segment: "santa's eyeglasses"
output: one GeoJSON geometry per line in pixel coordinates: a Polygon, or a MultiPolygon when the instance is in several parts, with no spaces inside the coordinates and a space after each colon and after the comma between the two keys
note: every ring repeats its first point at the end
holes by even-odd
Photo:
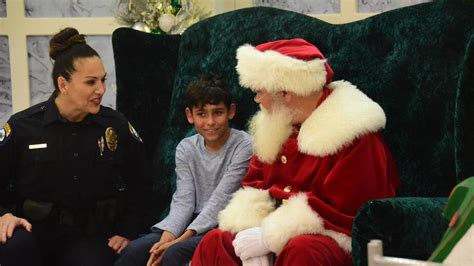
{"type": "Polygon", "coordinates": [[[260,104],[263,99],[268,95],[272,95],[272,97],[279,96],[284,96],[288,93],[286,91],[270,92],[262,90],[257,90],[255,95],[254,97],[254,101],[259,104],[260,104]]]}
{"type": "Polygon", "coordinates": [[[254,101],[259,104],[260,104],[263,99],[268,95],[272,93],[266,92],[268,91],[257,90],[255,95],[254,97],[254,101]]]}

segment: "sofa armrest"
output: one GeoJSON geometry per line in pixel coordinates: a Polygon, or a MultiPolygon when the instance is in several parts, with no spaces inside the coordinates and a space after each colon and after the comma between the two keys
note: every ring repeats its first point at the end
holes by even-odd
{"type": "Polygon", "coordinates": [[[442,216],[443,209],[447,202],[447,198],[433,198],[407,197],[405,198],[394,198],[370,201],[361,208],[356,216],[352,231],[352,248],[354,265],[367,265],[367,245],[371,239],[378,239],[383,241],[384,254],[388,256],[400,257],[425,260],[430,256],[447,228],[448,222],[442,216]]]}

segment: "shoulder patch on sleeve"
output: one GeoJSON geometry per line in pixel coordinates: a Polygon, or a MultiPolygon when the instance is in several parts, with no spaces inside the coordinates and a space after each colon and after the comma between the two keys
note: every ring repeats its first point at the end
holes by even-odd
{"type": "Polygon", "coordinates": [[[136,130],[134,128],[131,124],[132,123],[128,122],[129,130],[131,134],[137,141],[142,142],[143,142],[143,141],[136,130]]]}
{"type": "Polygon", "coordinates": [[[7,123],[6,122],[0,130],[0,145],[6,143],[9,138],[9,137],[11,134],[11,128],[9,124],[7,123]]]}

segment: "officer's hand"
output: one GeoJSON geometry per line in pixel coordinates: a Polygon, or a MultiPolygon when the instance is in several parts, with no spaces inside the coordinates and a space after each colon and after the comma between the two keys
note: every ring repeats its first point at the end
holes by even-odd
{"type": "Polygon", "coordinates": [[[25,228],[28,232],[32,232],[32,226],[26,219],[20,218],[15,216],[10,213],[7,213],[0,217],[0,244],[4,244],[10,238],[11,238],[16,227],[20,226],[25,228]]]}
{"type": "Polygon", "coordinates": [[[110,238],[109,237],[108,246],[111,248],[118,254],[120,254],[123,249],[128,245],[129,241],[130,240],[126,238],[118,235],[116,235],[110,238]]]}

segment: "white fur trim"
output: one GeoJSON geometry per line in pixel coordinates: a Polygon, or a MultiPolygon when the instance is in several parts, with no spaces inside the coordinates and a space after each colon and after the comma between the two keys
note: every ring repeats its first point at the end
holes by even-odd
{"type": "Polygon", "coordinates": [[[324,227],[322,218],[309,206],[306,195],[302,193],[292,197],[264,219],[262,223],[263,234],[264,240],[270,250],[278,255],[291,238],[304,234],[320,234],[328,236],[334,239],[343,249],[349,253],[351,250],[351,237],[341,233],[326,229],[324,227]]]}
{"type": "Polygon", "coordinates": [[[303,153],[316,156],[325,156],[334,154],[346,145],[348,145],[355,139],[368,133],[375,132],[385,127],[386,119],[383,109],[376,103],[350,83],[345,81],[337,81],[329,84],[327,87],[333,91],[324,101],[306,120],[302,125],[298,137],[298,142],[299,150],[303,153]]]}
{"type": "Polygon", "coordinates": [[[351,253],[352,251],[352,238],[342,233],[331,230],[325,230],[321,232],[318,234],[324,235],[330,237],[335,240],[342,249],[348,253],[351,253]]]}
{"type": "Polygon", "coordinates": [[[301,194],[291,197],[286,203],[281,205],[278,209],[273,212],[262,221],[263,236],[266,243],[271,251],[279,254],[283,248],[291,238],[303,234],[314,234],[323,231],[324,229],[322,220],[318,214],[314,212],[308,204],[306,195],[301,194]]]}
{"type": "Polygon", "coordinates": [[[225,231],[228,231],[234,234],[251,227],[259,226],[264,218],[275,209],[275,201],[270,196],[268,190],[257,189],[250,187],[243,187],[234,193],[228,205],[218,215],[219,228],[225,231]]]}
{"type": "Polygon", "coordinates": [[[239,80],[241,85],[255,91],[260,89],[264,89],[270,92],[282,91],[283,90],[293,92],[298,95],[305,96],[309,95],[313,92],[321,90],[326,83],[326,71],[325,64],[326,60],[320,59],[315,59],[308,61],[301,60],[270,50],[262,52],[247,43],[237,49],[237,64],[236,68],[239,75],[239,80]]]}

